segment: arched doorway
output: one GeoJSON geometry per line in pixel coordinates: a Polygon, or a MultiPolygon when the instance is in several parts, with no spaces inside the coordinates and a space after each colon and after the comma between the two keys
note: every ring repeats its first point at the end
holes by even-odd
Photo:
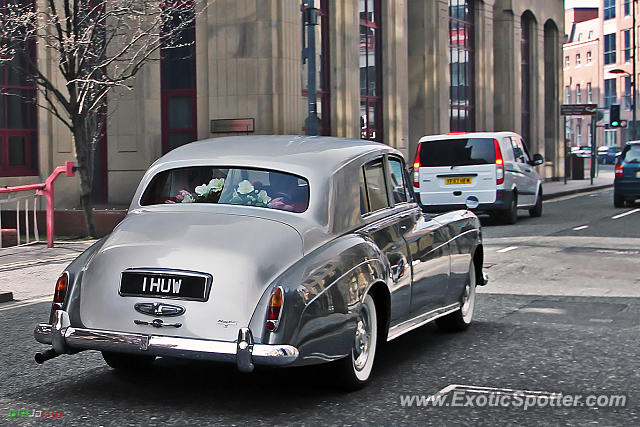
{"type": "Polygon", "coordinates": [[[557,170],[560,151],[561,147],[564,147],[564,141],[559,145],[558,116],[558,101],[560,97],[558,80],[560,51],[560,44],[558,27],[553,20],[548,20],[544,26],[544,79],[545,85],[544,108],[544,113],[545,133],[544,138],[545,142],[544,149],[545,160],[553,163],[554,176],[560,172],[557,170]]]}

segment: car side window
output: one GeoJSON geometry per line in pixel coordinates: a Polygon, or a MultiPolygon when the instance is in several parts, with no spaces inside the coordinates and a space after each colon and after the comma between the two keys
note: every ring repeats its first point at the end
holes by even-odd
{"type": "Polygon", "coordinates": [[[389,207],[389,203],[385,177],[385,173],[382,159],[378,159],[364,165],[364,182],[366,190],[366,201],[369,203],[364,206],[367,208],[366,212],[372,212],[389,207]]]}
{"type": "Polygon", "coordinates": [[[403,164],[401,160],[390,156],[389,160],[391,183],[391,187],[393,199],[394,204],[400,203],[407,202],[408,198],[408,193],[406,181],[405,182],[403,171],[403,164]]]}
{"type": "Polygon", "coordinates": [[[519,139],[519,144],[522,150],[524,159],[524,163],[529,163],[531,158],[531,156],[530,156],[526,145],[522,139],[519,139]]]}
{"type": "Polygon", "coordinates": [[[525,158],[525,154],[521,144],[518,139],[514,137],[510,137],[514,156],[516,162],[522,163],[526,163],[525,158]]]}

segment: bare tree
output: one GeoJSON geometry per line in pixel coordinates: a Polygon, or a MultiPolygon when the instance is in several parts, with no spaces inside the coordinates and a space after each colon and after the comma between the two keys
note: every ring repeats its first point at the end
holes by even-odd
{"type": "Polygon", "coordinates": [[[92,202],[95,145],[99,142],[105,120],[107,95],[115,88],[132,88],[132,79],[146,63],[158,58],[157,52],[161,49],[175,49],[187,45],[180,39],[184,31],[194,25],[196,16],[203,11],[206,4],[202,0],[45,0],[37,10],[34,0],[5,0],[5,5],[0,8],[0,63],[24,74],[38,90],[37,102],[40,107],[50,112],[69,128],[73,136],[80,181],[80,197],[89,235],[96,236],[92,202]],[[37,62],[34,57],[24,53],[35,44],[43,46],[54,60],[55,71],[48,73],[45,61],[37,62]]]}

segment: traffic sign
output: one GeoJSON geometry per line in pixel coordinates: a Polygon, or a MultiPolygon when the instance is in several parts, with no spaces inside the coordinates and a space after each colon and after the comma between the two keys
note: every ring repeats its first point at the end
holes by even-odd
{"type": "Polygon", "coordinates": [[[562,104],[561,107],[561,115],[569,116],[578,115],[576,116],[585,115],[595,115],[597,111],[597,104],[562,104]]]}

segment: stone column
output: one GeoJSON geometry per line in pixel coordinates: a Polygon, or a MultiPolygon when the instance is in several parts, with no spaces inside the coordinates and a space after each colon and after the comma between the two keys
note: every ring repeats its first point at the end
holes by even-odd
{"type": "Polygon", "coordinates": [[[243,0],[241,8],[236,0],[219,0],[209,5],[208,47],[209,51],[209,119],[254,118],[256,133],[265,134],[301,134],[306,114],[305,102],[302,96],[301,63],[301,27],[300,2],[296,0],[243,0]]]}
{"type": "Polygon", "coordinates": [[[419,138],[427,134],[444,133],[449,132],[449,90],[450,82],[449,69],[448,0],[408,0],[408,71],[409,133],[409,151],[412,156],[416,149],[419,138]]]}
{"type": "Polygon", "coordinates": [[[519,131],[521,127],[521,81],[520,77],[521,57],[521,50],[520,43],[521,33],[520,16],[516,17],[511,9],[505,9],[500,2],[494,6],[494,58],[497,58],[494,69],[494,129],[499,130],[514,130],[519,131]]]}
{"type": "Polygon", "coordinates": [[[383,97],[382,101],[383,137],[384,142],[402,151],[405,156],[409,156],[409,127],[408,98],[409,84],[406,78],[408,71],[408,52],[407,39],[408,35],[407,18],[407,5],[406,0],[397,0],[392,2],[382,2],[382,87],[383,97]]]}

